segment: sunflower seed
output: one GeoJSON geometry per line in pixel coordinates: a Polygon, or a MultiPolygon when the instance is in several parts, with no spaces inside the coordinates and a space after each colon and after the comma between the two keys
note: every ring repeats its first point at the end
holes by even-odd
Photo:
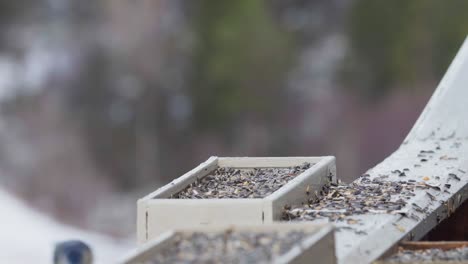
{"type": "MultiPolygon", "coordinates": [[[[445,263],[447,261],[451,263],[456,261],[468,261],[468,247],[454,248],[456,249],[443,250],[439,248],[433,248],[421,250],[407,250],[401,249],[395,254],[386,259],[385,258],[385,263],[416,263],[414,262],[423,263],[429,263],[441,261],[445,263]]],[[[456,263],[462,263],[458,262],[456,263]]]]}
{"type": "Polygon", "coordinates": [[[311,167],[311,163],[305,163],[299,166],[280,168],[261,168],[243,169],[227,167],[219,167],[210,174],[202,178],[197,180],[178,193],[172,195],[171,199],[211,199],[234,198],[263,198],[271,194],[280,188],[300,174],[311,167]]]}
{"type": "Polygon", "coordinates": [[[244,232],[229,230],[223,232],[213,233],[191,232],[193,233],[177,233],[161,251],[150,257],[149,261],[144,262],[144,264],[159,263],[192,263],[196,264],[201,263],[269,263],[276,258],[284,254],[307,237],[309,233],[302,231],[292,231],[284,233],[274,232],[244,232]]]}

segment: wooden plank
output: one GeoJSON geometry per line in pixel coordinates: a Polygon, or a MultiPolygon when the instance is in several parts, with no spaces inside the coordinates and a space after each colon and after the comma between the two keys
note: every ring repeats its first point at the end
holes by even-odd
{"type": "Polygon", "coordinates": [[[159,236],[155,238],[149,243],[145,244],[126,255],[121,263],[144,263],[145,260],[151,257],[154,253],[153,249],[157,244],[159,247],[163,247],[166,245],[171,242],[171,238],[175,235],[173,231],[168,231],[163,233],[159,236]]]}
{"type": "Polygon", "coordinates": [[[176,193],[184,189],[185,187],[199,179],[207,175],[211,172],[218,167],[218,157],[213,156],[190,171],[166,185],[151,193],[141,200],[148,200],[156,198],[163,198],[168,197],[172,194],[176,193]]]}
{"type": "Polygon", "coordinates": [[[168,230],[188,228],[196,226],[204,226],[228,224],[246,225],[249,224],[263,224],[262,212],[263,204],[262,199],[210,199],[192,200],[186,199],[182,200],[170,199],[155,199],[147,202],[148,221],[147,226],[138,228],[146,228],[148,235],[147,241],[168,230]]]}
{"type": "Polygon", "coordinates": [[[166,197],[170,196],[170,194],[179,192],[181,190],[186,186],[194,182],[197,178],[201,178],[209,173],[217,167],[217,157],[210,157],[209,159],[190,171],[186,173],[182,176],[174,180],[168,184],[149,194],[142,198],[137,201],[137,220],[136,224],[137,228],[137,240],[138,246],[148,241],[148,219],[149,219],[147,202],[157,197],[166,197]]]}
{"type": "Polygon", "coordinates": [[[322,157],[226,157],[218,159],[218,166],[221,167],[251,168],[260,167],[287,167],[296,166],[303,163],[307,162],[313,164],[317,163],[321,161],[325,158],[335,158],[331,156],[324,156],[322,157]]]}
{"type": "Polygon", "coordinates": [[[468,247],[468,241],[405,241],[400,243],[400,247],[406,250],[422,250],[426,249],[439,248],[445,250],[453,249],[463,247],[468,247]]]}

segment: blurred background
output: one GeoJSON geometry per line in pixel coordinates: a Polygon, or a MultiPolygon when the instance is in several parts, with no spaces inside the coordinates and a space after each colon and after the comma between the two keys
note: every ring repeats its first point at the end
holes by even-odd
{"type": "Polygon", "coordinates": [[[468,33],[468,1],[302,0],[197,0],[82,1],[64,0],[0,0],[0,185],[30,206],[49,215],[63,223],[121,238],[133,238],[135,231],[135,203],[137,199],[191,169],[210,156],[308,156],[333,155],[337,157],[339,178],[351,181],[397,148],[420,113],[468,33]]]}

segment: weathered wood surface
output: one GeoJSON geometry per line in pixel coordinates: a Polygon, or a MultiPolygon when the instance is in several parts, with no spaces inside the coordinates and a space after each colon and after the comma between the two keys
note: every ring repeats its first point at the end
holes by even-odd
{"type": "Polygon", "coordinates": [[[388,251],[401,240],[418,240],[445,218],[449,216],[467,197],[468,187],[468,50],[468,41],[465,42],[418,120],[411,131],[398,150],[379,164],[367,172],[373,178],[388,175],[387,181],[407,181],[411,179],[418,182],[427,183],[435,187],[428,189],[418,189],[414,190],[415,195],[404,208],[408,215],[416,215],[420,220],[414,219],[404,215],[392,214],[371,214],[351,216],[351,218],[361,220],[362,225],[349,225],[345,221],[337,223],[338,230],[336,234],[337,255],[339,263],[369,263],[377,259],[388,251]],[[407,167],[406,177],[399,177],[398,173],[391,173],[396,170],[402,170],[407,167]],[[417,210],[413,204],[423,208],[424,212],[417,210]]]}

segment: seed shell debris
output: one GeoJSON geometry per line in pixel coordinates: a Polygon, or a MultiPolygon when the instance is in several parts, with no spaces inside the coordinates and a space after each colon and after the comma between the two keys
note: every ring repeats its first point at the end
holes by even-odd
{"type": "Polygon", "coordinates": [[[181,191],[169,198],[178,199],[211,199],[234,198],[263,198],[271,194],[282,187],[297,176],[311,167],[311,163],[305,163],[301,165],[292,167],[270,168],[255,168],[249,169],[226,167],[219,167],[210,174],[191,184],[181,191]]]}
{"type": "Polygon", "coordinates": [[[395,254],[386,259],[385,259],[384,263],[432,263],[436,261],[453,261],[459,263],[458,261],[463,261],[464,264],[468,259],[468,247],[454,248],[456,249],[443,250],[439,248],[433,248],[421,250],[407,250],[401,249],[395,254]]]}
{"type": "Polygon", "coordinates": [[[270,232],[249,232],[228,230],[223,232],[213,233],[191,232],[193,233],[176,233],[174,237],[169,241],[161,251],[150,257],[150,259],[142,264],[171,263],[190,263],[194,264],[209,263],[270,263],[276,258],[283,255],[311,234],[303,231],[291,231],[283,233],[274,231],[270,232]]]}
{"type": "MultiPolygon", "coordinates": [[[[404,200],[415,196],[414,192],[415,188],[429,189],[430,186],[412,181],[388,181],[377,178],[370,179],[369,176],[363,176],[358,180],[350,184],[340,183],[336,185],[332,184],[324,186],[317,199],[310,199],[301,206],[286,206],[283,211],[282,219],[285,221],[309,221],[324,218],[332,222],[339,221],[343,221],[348,217],[352,215],[373,214],[385,213],[386,214],[397,214],[406,215],[404,208],[408,203],[404,200]]],[[[422,211],[422,208],[417,208],[422,211]]]]}

